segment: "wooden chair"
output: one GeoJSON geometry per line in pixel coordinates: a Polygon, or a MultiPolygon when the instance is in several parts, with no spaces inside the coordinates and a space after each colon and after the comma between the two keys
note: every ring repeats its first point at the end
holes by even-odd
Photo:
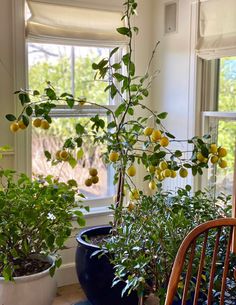
{"type": "MultiPolygon", "coordinates": [[[[195,305],[199,304],[198,299],[201,292],[201,284],[204,276],[204,270],[206,266],[206,251],[209,240],[209,233],[212,228],[216,231],[214,236],[212,256],[209,268],[209,277],[207,285],[207,292],[206,297],[207,301],[203,304],[212,305],[213,297],[214,281],[216,269],[217,259],[222,233],[225,228],[230,231],[227,235],[225,250],[225,257],[223,263],[220,294],[219,299],[221,305],[225,304],[225,293],[227,280],[227,276],[229,269],[229,264],[233,232],[236,227],[236,218],[223,218],[225,219],[212,220],[198,226],[189,233],[182,243],[177,254],[172,270],[168,286],[165,305],[172,305],[175,298],[181,276],[183,276],[183,267],[186,266],[186,272],[184,278],[184,282],[182,296],[182,305],[186,304],[190,287],[190,283],[192,280],[194,275],[192,275],[193,264],[196,254],[196,243],[201,237],[202,249],[200,252],[195,280],[193,298],[191,304],[195,305]],[[188,261],[186,265],[186,257],[188,257],[188,261]]],[[[207,260],[209,260],[208,256],[207,260]]]]}

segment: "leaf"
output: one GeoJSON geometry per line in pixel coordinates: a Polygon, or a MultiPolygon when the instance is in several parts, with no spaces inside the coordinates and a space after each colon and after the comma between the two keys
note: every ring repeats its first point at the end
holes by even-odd
{"type": "Polygon", "coordinates": [[[110,88],[110,93],[112,100],[114,98],[118,91],[117,90],[117,89],[113,83],[110,88]]]}
{"type": "Polygon", "coordinates": [[[40,93],[38,90],[34,90],[33,92],[33,96],[37,96],[41,94],[40,93]]]}
{"type": "Polygon", "coordinates": [[[167,136],[172,139],[175,139],[175,136],[170,133],[166,132],[166,136],[167,136]]]}
{"type": "Polygon", "coordinates": [[[123,63],[124,63],[127,67],[130,61],[130,53],[126,53],[128,54],[125,54],[122,58],[123,63]]]}
{"type": "Polygon", "coordinates": [[[82,148],[81,149],[77,151],[77,160],[79,160],[83,158],[84,154],[84,152],[82,148]]]}
{"type": "Polygon", "coordinates": [[[85,131],[84,127],[79,123],[77,123],[75,129],[76,127],[76,132],[78,135],[82,135],[85,131]]]}
{"type": "Polygon", "coordinates": [[[176,150],[174,153],[174,156],[177,157],[181,157],[182,156],[182,152],[180,150],[176,150]]]}
{"type": "Polygon", "coordinates": [[[119,73],[114,73],[113,76],[115,78],[120,82],[121,81],[126,77],[119,73]]]}
{"type": "Polygon", "coordinates": [[[48,162],[49,161],[51,160],[51,153],[48,151],[44,151],[44,154],[48,162]]]}
{"type": "Polygon", "coordinates": [[[29,116],[31,116],[33,112],[33,110],[31,106],[28,106],[26,109],[26,114],[29,116]]]}
{"type": "Polygon", "coordinates": [[[111,122],[107,125],[107,129],[111,129],[116,127],[116,123],[117,122],[113,121],[111,122]]]}
{"type": "Polygon", "coordinates": [[[11,114],[8,114],[5,116],[8,121],[16,121],[16,117],[15,116],[11,114]]]}
{"type": "Polygon", "coordinates": [[[77,145],[77,147],[81,147],[83,142],[82,138],[75,138],[75,141],[77,145]]]}
{"type": "Polygon", "coordinates": [[[143,89],[142,92],[142,93],[146,98],[149,94],[149,93],[147,89],[143,89]]]}
{"type": "Polygon", "coordinates": [[[131,36],[131,32],[129,28],[125,27],[121,27],[116,29],[119,34],[124,35],[130,37],[131,36]]]}
{"type": "Polygon", "coordinates": [[[127,104],[123,103],[122,104],[121,103],[115,111],[115,116],[118,117],[119,117],[120,114],[125,111],[126,107],[126,105],[127,104]]]}
{"type": "Polygon", "coordinates": [[[71,157],[68,159],[68,161],[69,163],[72,168],[75,168],[77,164],[77,160],[75,158],[71,157]]]}
{"type": "Polygon", "coordinates": [[[26,93],[20,93],[18,97],[21,102],[22,106],[24,106],[24,104],[29,103],[30,103],[31,100],[30,99],[28,94],[26,93]]]}
{"type": "Polygon", "coordinates": [[[28,117],[27,117],[24,115],[22,115],[22,120],[25,126],[28,126],[29,125],[29,121],[28,117]]]}
{"type": "Polygon", "coordinates": [[[110,59],[119,49],[119,47],[117,47],[113,49],[110,54],[110,59]]]}
{"type": "Polygon", "coordinates": [[[67,97],[66,100],[66,102],[69,108],[73,108],[74,104],[74,99],[70,97],[67,97]]]}
{"type": "Polygon", "coordinates": [[[57,98],[55,91],[51,88],[50,87],[45,89],[45,93],[48,97],[50,100],[56,100],[57,98]]]}
{"type": "Polygon", "coordinates": [[[163,112],[157,115],[157,117],[161,119],[165,119],[167,117],[168,113],[167,112],[163,112]]]}
{"type": "Polygon", "coordinates": [[[134,113],[134,109],[130,107],[128,109],[128,113],[129,115],[133,115],[134,113]]]}
{"type": "Polygon", "coordinates": [[[135,75],[135,64],[132,62],[130,62],[130,68],[129,66],[130,70],[130,75],[133,76],[135,75]]]}

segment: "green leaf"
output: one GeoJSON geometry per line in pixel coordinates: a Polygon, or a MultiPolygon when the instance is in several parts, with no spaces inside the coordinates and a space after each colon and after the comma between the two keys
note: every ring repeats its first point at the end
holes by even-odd
{"type": "Polygon", "coordinates": [[[40,93],[38,90],[34,90],[33,92],[33,96],[37,96],[41,94],[40,93]]]}
{"type": "Polygon", "coordinates": [[[26,109],[26,114],[29,116],[31,116],[33,112],[33,110],[31,106],[28,106],[26,109]]]}
{"type": "Polygon", "coordinates": [[[163,112],[159,114],[156,116],[160,119],[165,119],[167,117],[168,113],[167,112],[163,112]]]}
{"type": "Polygon", "coordinates": [[[113,49],[110,54],[110,59],[119,49],[119,47],[117,47],[113,49]]]}
{"type": "Polygon", "coordinates": [[[132,62],[130,62],[130,75],[133,76],[135,75],[135,64],[132,62]]]}
{"type": "Polygon", "coordinates": [[[81,149],[77,151],[77,160],[79,160],[83,158],[84,154],[84,152],[82,148],[81,149]]]}
{"type": "Polygon", "coordinates": [[[149,91],[147,89],[143,89],[142,92],[142,93],[146,98],[149,94],[149,91]]]}
{"type": "Polygon", "coordinates": [[[174,153],[174,156],[177,157],[181,157],[182,156],[182,152],[180,150],[176,150],[174,153]]]}
{"type": "Polygon", "coordinates": [[[77,145],[77,147],[81,147],[83,142],[82,138],[75,138],[75,141],[77,145]]]}
{"type": "Polygon", "coordinates": [[[48,97],[50,100],[56,100],[57,98],[55,91],[50,87],[49,87],[45,89],[45,93],[48,97]]]}
{"type": "Polygon", "coordinates": [[[116,29],[118,33],[121,33],[119,34],[124,35],[130,37],[131,36],[131,32],[129,28],[127,27],[121,27],[116,29]]]}
{"type": "Polygon", "coordinates": [[[114,84],[112,84],[110,88],[110,93],[112,100],[114,98],[118,91],[114,84]]]}
{"type": "Polygon", "coordinates": [[[72,168],[75,168],[77,164],[77,160],[75,158],[71,157],[68,159],[68,161],[69,163],[72,168]]]}
{"type": "Polygon", "coordinates": [[[67,97],[66,100],[66,102],[69,108],[73,108],[74,104],[74,102],[75,102],[73,98],[69,97],[67,97]]]}
{"type": "Polygon", "coordinates": [[[120,82],[121,81],[126,77],[119,73],[114,73],[113,76],[115,78],[120,82]]]}
{"type": "Polygon", "coordinates": [[[113,121],[111,122],[107,125],[107,129],[111,129],[116,127],[116,123],[117,122],[113,121]]]}
{"type": "Polygon", "coordinates": [[[130,61],[130,53],[126,53],[128,54],[125,54],[122,58],[123,63],[124,63],[127,67],[130,61]]]}
{"type": "Polygon", "coordinates": [[[76,127],[76,132],[78,135],[82,135],[85,131],[84,127],[79,123],[77,123],[75,129],[76,127]]]}
{"type": "Polygon", "coordinates": [[[48,162],[49,161],[51,160],[51,153],[48,151],[44,151],[44,154],[48,162]]]}
{"type": "Polygon", "coordinates": [[[30,103],[31,100],[30,99],[28,93],[20,93],[18,97],[21,102],[21,103],[23,107],[25,105],[23,104],[30,103]]]}
{"type": "Polygon", "coordinates": [[[29,124],[29,120],[27,116],[23,115],[22,116],[22,120],[25,126],[28,126],[29,124]]]}
{"type": "Polygon", "coordinates": [[[15,116],[11,114],[8,114],[5,116],[8,121],[16,121],[16,117],[15,116]]]}
{"type": "Polygon", "coordinates": [[[175,136],[168,132],[166,132],[166,136],[167,136],[172,139],[175,139],[175,136]]]}
{"type": "Polygon", "coordinates": [[[129,115],[133,115],[134,113],[134,109],[130,107],[128,109],[128,113],[129,115]]]}
{"type": "Polygon", "coordinates": [[[122,103],[122,105],[121,103],[115,111],[115,116],[117,117],[121,116],[119,115],[124,112],[126,108],[126,104],[124,103],[122,103]]]}

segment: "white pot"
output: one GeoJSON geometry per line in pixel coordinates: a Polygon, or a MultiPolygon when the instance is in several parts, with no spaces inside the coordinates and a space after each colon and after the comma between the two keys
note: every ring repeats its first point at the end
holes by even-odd
{"type": "MultiPolygon", "coordinates": [[[[49,269],[44,271],[36,274],[25,276],[15,277],[13,282],[7,282],[0,276],[0,305],[51,305],[55,296],[56,292],[56,283],[55,279],[51,277],[49,273],[49,269]]],[[[53,264],[54,260],[50,257],[46,259],[53,264]]]]}

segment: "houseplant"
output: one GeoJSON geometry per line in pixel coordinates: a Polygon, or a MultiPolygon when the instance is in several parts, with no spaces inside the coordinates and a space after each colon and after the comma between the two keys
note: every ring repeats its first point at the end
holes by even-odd
{"type": "MultiPolygon", "coordinates": [[[[14,132],[27,127],[32,115],[34,116],[33,125],[38,128],[48,129],[52,121],[51,116],[51,110],[56,107],[56,102],[63,102],[70,108],[83,107],[84,104],[89,103],[105,109],[110,118],[107,124],[103,118],[96,115],[91,118],[92,129],[91,131],[79,123],[76,125],[75,136],[66,140],[62,148],[58,151],[52,152],[46,151],[45,154],[48,160],[51,160],[54,164],[68,162],[75,167],[77,163],[77,153],[82,151],[83,139],[90,137],[93,144],[101,143],[106,145],[107,150],[103,155],[104,161],[114,167],[115,171],[114,181],[117,185],[117,189],[114,210],[114,233],[116,228],[122,224],[125,217],[123,213],[125,190],[129,190],[131,199],[128,209],[132,210],[135,206],[135,202],[139,202],[142,197],[143,190],[139,190],[135,185],[133,178],[136,174],[138,164],[147,170],[147,174],[144,178],[148,183],[150,190],[154,192],[160,187],[161,182],[165,179],[174,179],[179,172],[180,177],[185,178],[190,172],[194,175],[203,173],[203,169],[208,167],[208,163],[217,164],[224,169],[228,163],[223,159],[227,153],[223,147],[217,147],[215,143],[211,143],[210,136],[205,136],[201,138],[197,137],[181,142],[187,142],[190,148],[188,152],[177,149],[175,145],[179,142],[164,126],[163,121],[168,113],[154,113],[150,108],[146,106],[144,100],[149,94],[149,90],[153,77],[150,73],[150,69],[156,50],[157,44],[152,54],[145,74],[141,76],[136,76],[133,58],[133,38],[138,32],[138,28],[132,25],[132,19],[136,12],[138,2],[134,0],[129,0],[124,3],[124,17],[127,25],[118,29],[118,33],[127,37],[127,51],[119,62],[114,63],[113,58],[119,48],[113,49],[108,57],[93,65],[97,77],[102,79],[109,75],[110,83],[105,90],[109,90],[112,99],[118,97],[122,100],[114,112],[105,106],[97,105],[94,101],[78,98],[67,92],[58,94],[49,80],[43,94],[36,90],[21,90],[16,92],[22,105],[22,112],[16,116],[9,113],[6,118],[12,122],[10,128],[14,132]],[[148,116],[140,114],[143,108],[148,116]]],[[[93,183],[93,177],[98,177],[96,170],[92,169],[90,178],[85,181],[86,186],[90,187],[93,183]]]]}
{"type": "MultiPolygon", "coordinates": [[[[28,305],[32,305],[37,298],[37,305],[50,305],[53,300],[56,286],[55,281],[52,277],[56,268],[60,267],[61,263],[60,255],[56,251],[63,248],[66,239],[70,236],[72,228],[71,219],[73,212],[72,210],[75,205],[75,197],[77,193],[74,180],[67,183],[61,183],[49,176],[44,178],[40,177],[31,181],[25,174],[17,174],[13,171],[8,169],[6,170],[1,169],[0,172],[0,281],[0,296],[1,302],[6,305],[13,305],[17,304],[28,305]]],[[[83,226],[85,222],[81,210],[75,212],[79,224],[83,226]]]]}

